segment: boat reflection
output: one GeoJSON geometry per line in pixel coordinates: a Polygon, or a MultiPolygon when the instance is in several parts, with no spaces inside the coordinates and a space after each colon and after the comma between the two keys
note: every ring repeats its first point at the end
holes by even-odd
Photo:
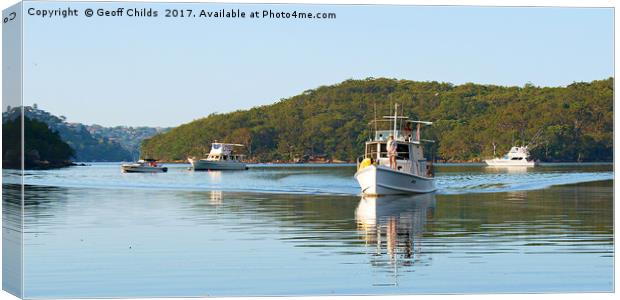
{"type": "Polygon", "coordinates": [[[210,192],[209,202],[211,205],[215,205],[218,206],[222,204],[223,198],[223,193],[224,192],[215,190],[210,192]]]}
{"type": "Polygon", "coordinates": [[[218,183],[222,182],[222,171],[213,171],[209,170],[208,172],[207,170],[208,177],[212,183],[218,183]]]}
{"type": "Polygon", "coordinates": [[[433,216],[435,205],[435,193],[410,196],[362,197],[355,212],[357,226],[367,246],[374,246],[373,261],[370,263],[378,265],[385,264],[385,257],[389,258],[387,263],[394,266],[402,265],[407,266],[421,260],[421,240],[425,230],[427,220],[433,216]]]}
{"type": "Polygon", "coordinates": [[[532,167],[522,166],[486,166],[483,170],[489,173],[499,173],[518,174],[527,173],[529,168],[530,171],[532,171],[532,167]]]}

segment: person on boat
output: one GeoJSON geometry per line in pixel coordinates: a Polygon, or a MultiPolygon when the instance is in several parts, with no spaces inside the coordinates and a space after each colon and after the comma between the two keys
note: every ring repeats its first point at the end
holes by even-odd
{"type": "Polygon", "coordinates": [[[411,139],[412,130],[411,123],[407,122],[404,129],[405,135],[407,138],[411,139]]]}
{"type": "Polygon", "coordinates": [[[395,140],[393,135],[390,135],[387,142],[387,148],[390,165],[390,168],[395,169],[397,168],[396,155],[397,157],[397,145],[396,140],[395,140]]]}
{"type": "Polygon", "coordinates": [[[428,177],[432,177],[434,176],[433,172],[433,168],[432,165],[426,165],[426,176],[428,177]]]}

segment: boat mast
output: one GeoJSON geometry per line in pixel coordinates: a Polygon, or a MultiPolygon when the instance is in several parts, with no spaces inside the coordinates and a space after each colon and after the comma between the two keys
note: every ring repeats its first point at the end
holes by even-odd
{"type": "Polygon", "coordinates": [[[370,137],[372,138],[376,138],[377,130],[377,116],[376,99],[374,102],[374,130],[375,128],[374,133],[375,137],[370,137]]]}
{"type": "Polygon", "coordinates": [[[398,105],[399,104],[395,103],[395,109],[394,118],[393,131],[394,139],[398,138],[397,137],[397,120],[398,118],[397,113],[397,109],[398,105]]]}

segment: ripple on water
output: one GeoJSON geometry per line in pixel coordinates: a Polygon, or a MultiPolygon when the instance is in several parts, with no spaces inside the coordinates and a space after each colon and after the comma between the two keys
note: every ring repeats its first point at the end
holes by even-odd
{"type": "MultiPolygon", "coordinates": [[[[352,178],[356,168],[348,165],[323,167],[314,165],[288,166],[255,166],[246,171],[222,172],[223,171],[195,172],[187,170],[187,165],[169,165],[169,172],[160,174],[124,174],[120,172],[119,164],[107,163],[94,163],[89,166],[73,167],[56,170],[26,171],[23,182],[30,185],[70,187],[161,189],[168,190],[201,191],[207,190],[270,193],[286,193],[324,195],[356,195],[360,193],[358,183],[352,178]]],[[[583,166],[579,165],[540,167],[518,170],[489,168],[482,166],[455,166],[445,165],[438,168],[437,175],[438,194],[494,193],[499,192],[522,191],[541,189],[552,186],[613,179],[612,165],[594,166],[589,165],[583,166]]],[[[10,172],[3,172],[3,181],[9,183],[19,183],[21,178],[10,172]]]]}

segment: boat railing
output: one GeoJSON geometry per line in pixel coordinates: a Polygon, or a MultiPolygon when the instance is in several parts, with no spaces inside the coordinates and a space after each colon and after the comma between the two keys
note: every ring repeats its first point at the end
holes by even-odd
{"type": "MultiPolygon", "coordinates": [[[[377,156],[378,153],[380,155],[378,159],[384,158],[388,159],[388,152],[378,152],[372,151],[374,152],[367,153],[363,155],[358,156],[356,160],[356,164],[358,169],[363,160],[367,158],[371,159],[371,163],[374,165],[378,165],[377,156]]],[[[409,152],[396,152],[396,156],[397,160],[408,160],[409,152]]]]}
{"type": "MultiPolygon", "coordinates": [[[[363,155],[358,156],[358,159],[370,158],[376,160],[377,156],[377,154],[381,154],[380,158],[388,158],[388,152],[386,151],[379,152],[373,151],[374,152],[370,152],[363,155]]],[[[405,151],[403,152],[396,152],[397,159],[405,160],[409,160],[409,152],[405,151]]]]}
{"type": "MultiPolygon", "coordinates": [[[[428,143],[435,143],[435,140],[421,139],[416,139],[416,137],[409,134],[405,136],[406,135],[399,134],[396,138],[397,141],[409,142],[414,143],[418,143],[418,144],[423,142],[428,143]]],[[[387,137],[380,134],[376,134],[374,141],[387,141],[387,137]]],[[[391,130],[390,133],[392,132],[391,130]]]]}
{"type": "MultiPolygon", "coordinates": [[[[426,165],[426,170],[421,170],[420,161],[413,161],[408,159],[409,152],[397,152],[397,160],[405,160],[409,161],[409,170],[407,170],[409,173],[418,174],[422,172],[428,177],[434,177],[434,173],[433,166],[432,162],[426,165]]],[[[359,170],[361,165],[363,161],[367,158],[371,160],[370,164],[377,166],[381,164],[377,159],[377,152],[371,152],[364,155],[357,157],[356,162],[356,169],[359,170]]],[[[385,157],[380,157],[380,159],[387,159],[387,152],[380,152],[380,154],[385,154],[385,157]]]]}
{"type": "MultiPolygon", "coordinates": [[[[397,130],[396,134],[395,139],[399,141],[404,141],[413,142],[417,141],[413,133],[414,132],[403,130],[397,130]]],[[[377,141],[387,141],[387,140],[390,135],[394,135],[394,131],[392,130],[377,130],[375,133],[374,140],[377,141]]]]}

